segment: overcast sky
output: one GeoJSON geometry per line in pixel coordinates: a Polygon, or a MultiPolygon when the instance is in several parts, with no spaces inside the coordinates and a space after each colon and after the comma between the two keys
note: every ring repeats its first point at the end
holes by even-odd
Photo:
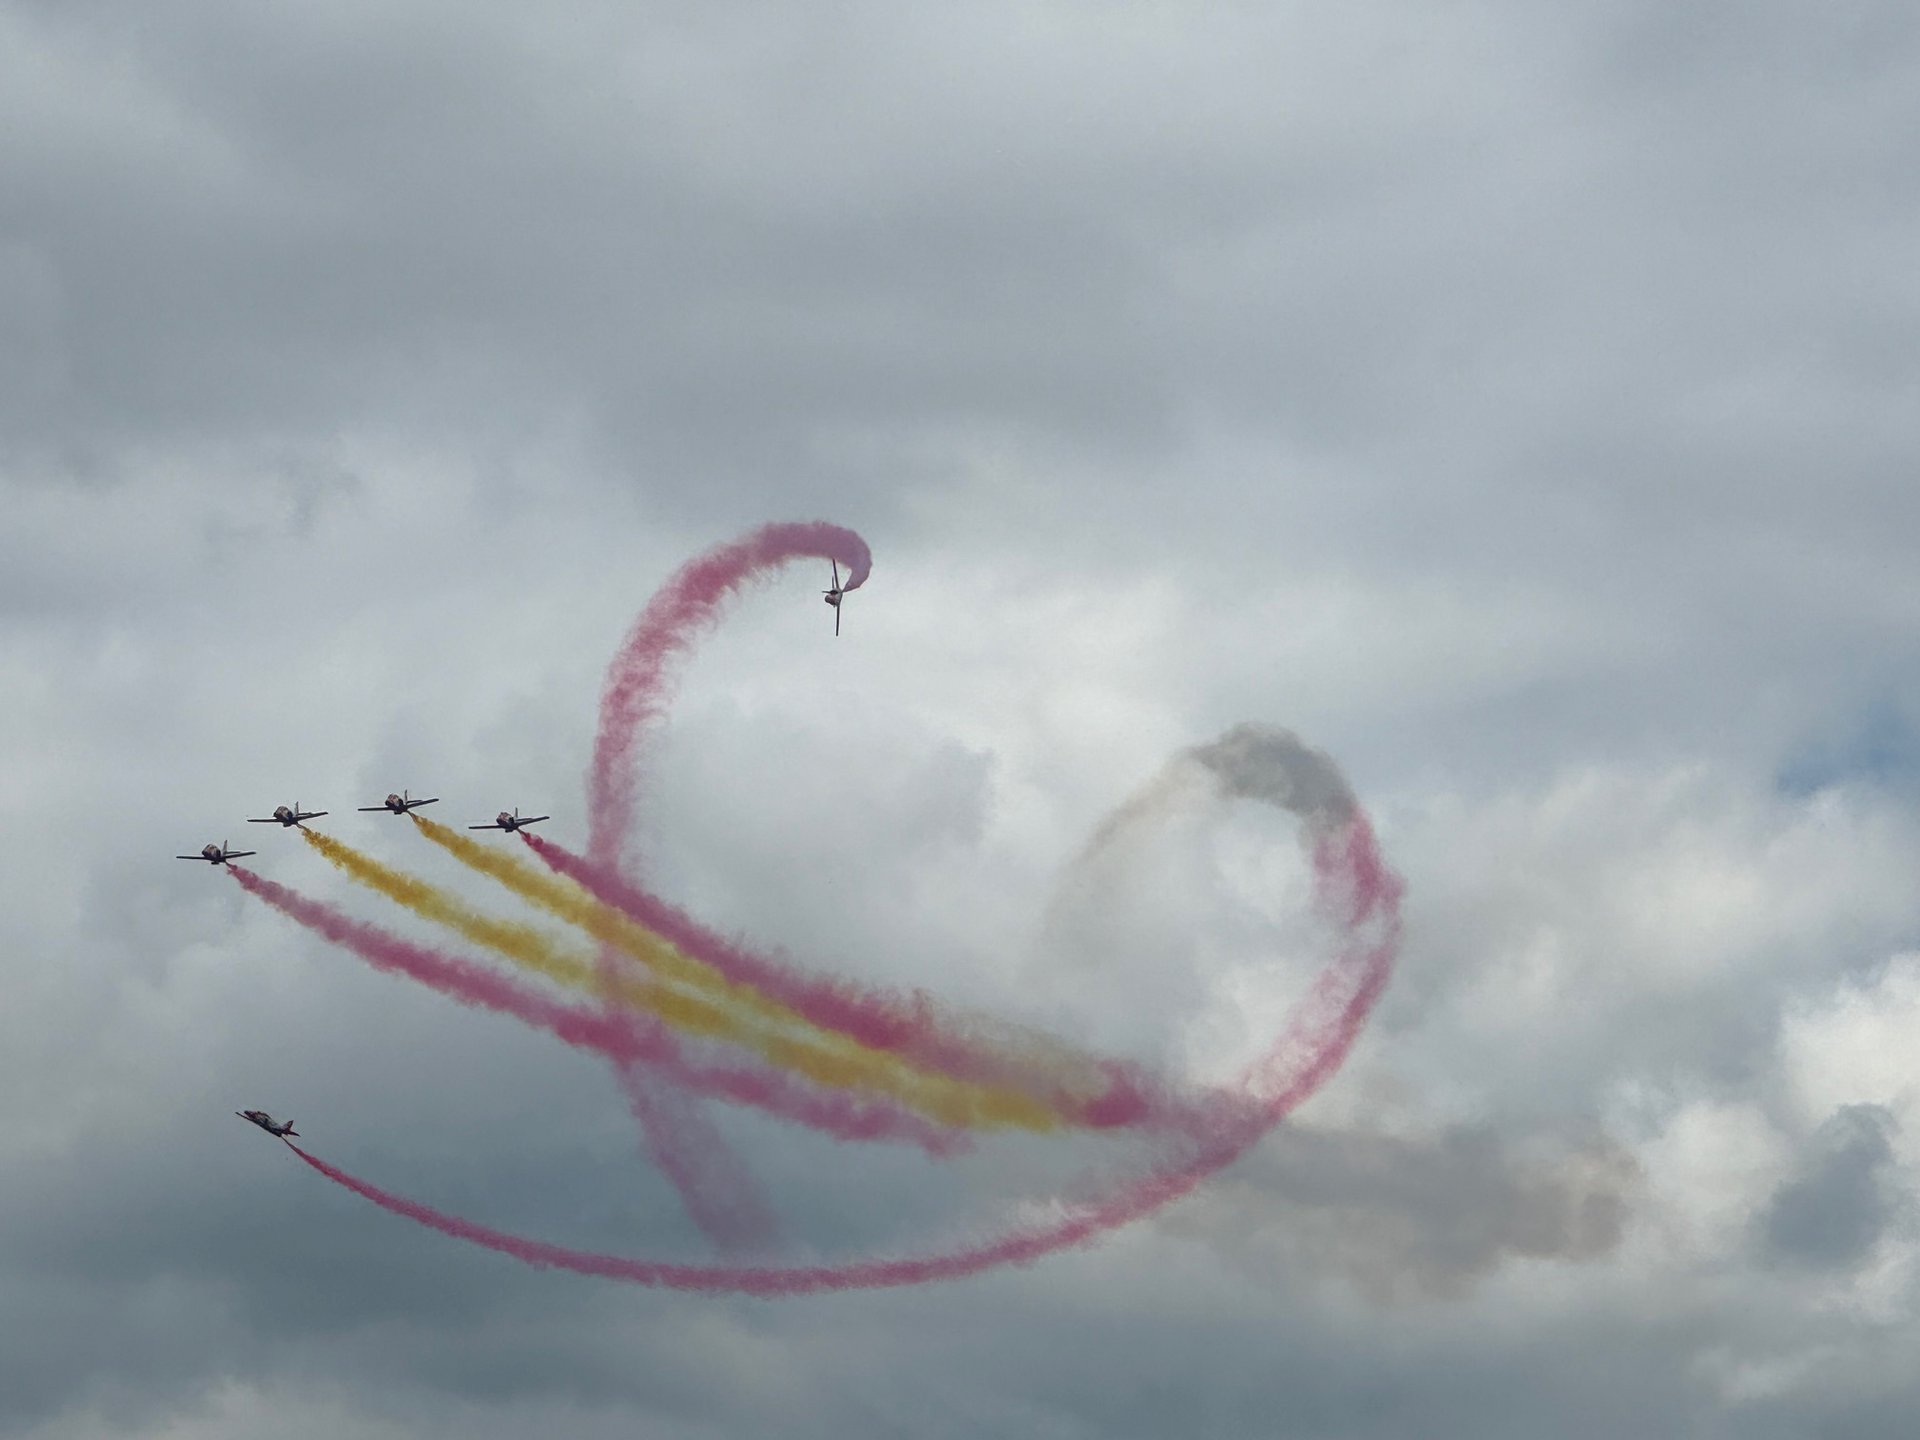
{"type": "MultiPolygon", "coordinates": [[[[1920,12],[1904,0],[1012,5],[0,0],[0,1066],[0,1435],[31,1440],[597,1436],[1912,1436],[1920,1407],[1920,12]],[[854,526],[876,556],[836,642],[807,566],[748,596],[693,662],[649,767],[638,850],[661,886],[708,920],[824,970],[895,981],[1200,1075],[1247,1055],[1311,959],[1292,833],[1244,806],[1174,824],[1088,889],[1056,888],[1095,823],[1181,749],[1247,720],[1289,726],[1341,763],[1408,886],[1400,972],[1347,1068],[1284,1129],[1200,1194],[1089,1249],[950,1286],[773,1303],[661,1293],[536,1271],[423,1231],[327,1185],[230,1113],[291,1113],[318,1154],[399,1191],[543,1239],[690,1261],[710,1252],[639,1145],[604,1066],[364,967],[173,855],[249,831],[262,872],[386,922],[290,837],[243,822],[298,797],[354,844],[463,884],[388,818],[345,813],[407,785],[458,824],[519,804],[577,843],[600,672],[633,614],[681,561],[770,518],[854,526]]],[[[988,1146],[953,1172],[715,1112],[779,1211],[790,1257],[899,1254],[985,1231],[1046,1193],[1053,1162],[988,1146]]]]}

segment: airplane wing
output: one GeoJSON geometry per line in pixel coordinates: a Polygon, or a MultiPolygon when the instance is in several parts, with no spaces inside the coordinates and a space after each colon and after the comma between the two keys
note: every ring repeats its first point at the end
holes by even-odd
{"type": "Polygon", "coordinates": [[[836,637],[840,635],[841,617],[842,607],[838,605],[834,606],[835,632],[836,637]]]}
{"type": "Polygon", "coordinates": [[[257,817],[249,817],[246,823],[273,823],[277,824],[281,823],[277,818],[273,817],[255,818],[257,817]]]}
{"type": "Polygon", "coordinates": [[[308,812],[299,817],[303,819],[322,818],[330,813],[329,812],[308,812]]]}
{"type": "Polygon", "coordinates": [[[255,855],[259,852],[225,852],[226,858],[230,859],[235,858],[242,858],[255,855]]]}
{"type": "Polygon", "coordinates": [[[433,798],[414,800],[410,802],[408,808],[414,808],[428,804],[437,803],[438,796],[433,798]]]}
{"type": "Polygon", "coordinates": [[[362,813],[367,813],[385,811],[388,807],[383,804],[370,807],[356,807],[362,813]]]}
{"type": "Polygon", "coordinates": [[[519,823],[522,825],[543,821],[552,818],[549,816],[544,815],[533,817],[525,817],[521,818],[519,823]]]}
{"type": "Polygon", "coordinates": [[[473,830],[496,828],[504,828],[496,822],[492,823],[479,825],[471,825],[466,828],[473,830]]]}
{"type": "Polygon", "coordinates": [[[174,858],[199,860],[204,861],[208,858],[204,855],[179,855],[174,858]]]}

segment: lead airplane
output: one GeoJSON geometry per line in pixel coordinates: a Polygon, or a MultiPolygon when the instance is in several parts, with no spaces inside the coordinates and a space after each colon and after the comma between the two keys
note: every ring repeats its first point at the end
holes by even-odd
{"type": "Polygon", "coordinates": [[[841,583],[836,560],[829,560],[833,568],[833,584],[831,588],[823,592],[824,601],[835,610],[834,623],[836,636],[840,635],[841,606],[845,591],[841,583]]]}
{"type": "Polygon", "coordinates": [[[493,823],[467,826],[470,830],[495,829],[512,832],[530,824],[549,819],[551,816],[519,817],[516,806],[514,812],[500,812],[493,823]]]}
{"type": "Polygon", "coordinates": [[[390,793],[381,804],[371,807],[356,807],[363,813],[386,811],[398,815],[405,814],[416,808],[437,802],[438,797],[417,799],[409,798],[408,792],[404,791],[399,794],[390,793]]]}
{"type": "Polygon", "coordinates": [[[218,844],[208,843],[198,855],[180,855],[175,858],[194,860],[203,860],[216,865],[224,864],[234,859],[253,855],[258,852],[234,852],[227,849],[225,843],[218,844]]]}
{"type": "Polygon", "coordinates": [[[329,812],[303,812],[297,800],[292,807],[282,805],[275,808],[270,817],[249,818],[248,823],[277,823],[285,827],[300,825],[304,821],[326,815],[329,812]]]}
{"type": "Polygon", "coordinates": [[[247,1120],[279,1138],[298,1136],[291,1121],[277,1122],[267,1112],[255,1110],[245,1110],[240,1112],[233,1112],[239,1117],[247,1120]]]}

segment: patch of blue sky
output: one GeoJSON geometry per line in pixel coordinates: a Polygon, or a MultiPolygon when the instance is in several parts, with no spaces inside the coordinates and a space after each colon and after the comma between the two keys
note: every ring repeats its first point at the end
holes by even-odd
{"type": "Polygon", "coordinates": [[[1776,786],[1787,795],[1804,796],[1842,784],[1861,784],[1898,791],[1920,791],[1920,727],[1907,707],[1891,697],[1873,702],[1825,736],[1806,743],[1787,758],[1776,773],[1776,786]]]}

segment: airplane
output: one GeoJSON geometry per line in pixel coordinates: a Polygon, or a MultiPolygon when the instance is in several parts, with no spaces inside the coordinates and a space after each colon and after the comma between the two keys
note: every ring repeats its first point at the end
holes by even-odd
{"type": "Polygon", "coordinates": [[[298,1136],[298,1132],[294,1130],[291,1121],[277,1122],[267,1112],[255,1110],[247,1110],[234,1113],[239,1117],[247,1120],[279,1138],[298,1136]]]}
{"type": "Polygon", "coordinates": [[[399,794],[389,794],[381,804],[371,807],[357,807],[362,813],[386,811],[399,815],[421,806],[437,802],[437,798],[410,799],[407,792],[403,791],[399,794]]]}
{"type": "Polygon", "coordinates": [[[833,567],[833,584],[831,588],[823,592],[825,603],[834,608],[835,636],[840,634],[841,603],[845,592],[838,573],[837,560],[829,560],[833,567]]]}
{"type": "Polygon", "coordinates": [[[175,858],[194,860],[203,860],[216,865],[224,864],[233,859],[254,855],[258,852],[234,852],[226,849],[225,841],[219,844],[209,843],[197,855],[180,855],[175,858]]]}
{"type": "Polygon", "coordinates": [[[489,829],[499,829],[509,832],[513,832],[527,825],[551,818],[550,816],[520,817],[516,808],[512,813],[500,812],[493,823],[467,826],[470,830],[489,829]]]}
{"type": "Polygon", "coordinates": [[[276,807],[270,817],[249,818],[248,823],[277,823],[285,827],[298,825],[307,820],[325,815],[329,812],[303,812],[297,800],[291,808],[284,805],[276,807]]]}

